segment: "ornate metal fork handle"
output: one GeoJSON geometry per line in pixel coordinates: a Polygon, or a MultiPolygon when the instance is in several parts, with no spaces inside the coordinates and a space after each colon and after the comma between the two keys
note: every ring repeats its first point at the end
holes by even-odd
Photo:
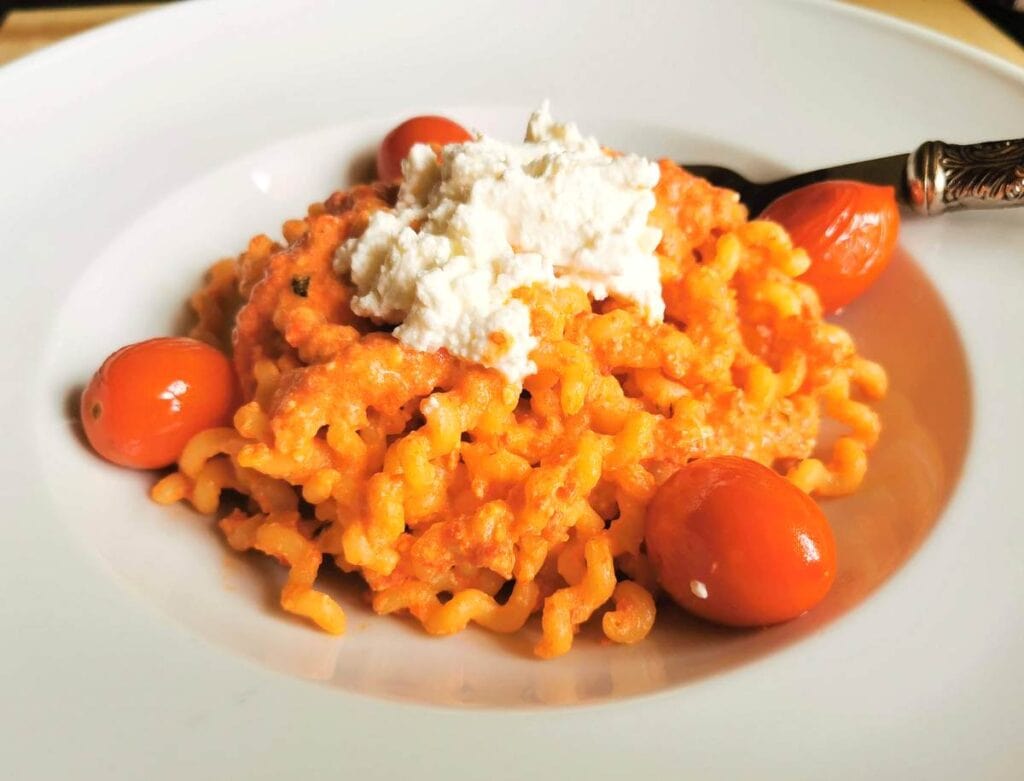
{"type": "Polygon", "coordinates": [[[961,145],[935,141],[926,142],[916,149],[907,160],[906,181],[908,201],[915,210],[923,214],[936,214],[956,208],[998,208],[1024,205],[1024,139],[1018,139],[961,145]]]}

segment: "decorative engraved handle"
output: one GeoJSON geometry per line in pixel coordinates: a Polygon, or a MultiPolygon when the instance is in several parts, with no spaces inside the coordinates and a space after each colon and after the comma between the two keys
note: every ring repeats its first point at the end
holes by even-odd
{"type": "Polygon", "coordinates": [[[958,208],[997,208],[1013,206],[1024,206],[1024,139],[1009,140],[960,145],[936,141],[925,142],[909,156],[906,175],[909,200],[912,207],[919,213],[931,215],[958,208]]]}

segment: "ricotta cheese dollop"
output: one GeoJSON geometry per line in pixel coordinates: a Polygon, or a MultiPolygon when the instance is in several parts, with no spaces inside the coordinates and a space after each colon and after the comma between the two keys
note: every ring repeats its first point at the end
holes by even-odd
{"type": "Polygon", "coordinates": [[[529,356],[537,341],[531,334],[529,308],[512,294],[529,285],[579,285],[596,301],[610,296],[635,302],[651,323],[663,320],[664,306],[655,251],[662,234],[646,223],[655,202],[653,190],[660,176],[657,164],[637,155],[608,156],[595,138],[583,136],[575,124],[554,122],[546,103],[530,117],[524,143],[507,143],[481,134],[471,141],[443,146],[439,159],[429,145],[414,145],[402,164],[403,178],[395,209],[375,212],[362,235],[345,240],[335,256],[335,271],[349,276],[357,292],[350,303],[357,314],[395,325],[394,336],[423,352],[444,349],[461,358],[495,368],[515,383],[537,370],[529,356]]]}

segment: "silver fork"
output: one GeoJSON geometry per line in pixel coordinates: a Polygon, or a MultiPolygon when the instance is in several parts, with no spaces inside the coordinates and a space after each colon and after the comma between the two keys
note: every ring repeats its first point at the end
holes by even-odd
{"type": "Polygon", "coordinates": [[[911,153],[828,167],[764,183],[752,182],[734,170],[720,166],[682,163],[683,168],[718,185],[737,191],[754,217],[777,197],[805,185],[828,180],[856,180],[894,187],[898,198],[920,214],[933,215],[954,209],[998,208],[1024,205],[1024,138],[962,145],[936,141],[925,142],[911,153]]]}

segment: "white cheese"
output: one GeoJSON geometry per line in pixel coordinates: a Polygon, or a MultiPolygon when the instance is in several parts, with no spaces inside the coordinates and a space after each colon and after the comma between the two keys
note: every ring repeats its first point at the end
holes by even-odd
{"type": "Polygon", "coordinates": [[[528,355],[535,346],[528,307],[512,295],[517,289],[537,283],[546,285],[577,284],[597,300],[612,296],[635,302],[651,323],[662,320],[664,312],[657,259],[653,253],[662,235],[647,224],[659,175],[658,165],[636,155],[608,156],[594,138],[584,137],[574,124],[555,123],[545,105],[530,118],[525,143],[511,144],[480,135],[473,141],[443,146],[440,162],[428,145],[415,145],[402,164],[404,179],[394,211],[375,212],[362,236],[346,240],[335,257],[336,272],[349,275],[356,289],[351,308],[358,314],[396,325],[395,337],[417,349],[434,351],[443,348],[457,356],[498,369],[515,383],[537,370],[528,355]],[[508,349],[497,351],[490,336],[500,332],[508,349]]]}

